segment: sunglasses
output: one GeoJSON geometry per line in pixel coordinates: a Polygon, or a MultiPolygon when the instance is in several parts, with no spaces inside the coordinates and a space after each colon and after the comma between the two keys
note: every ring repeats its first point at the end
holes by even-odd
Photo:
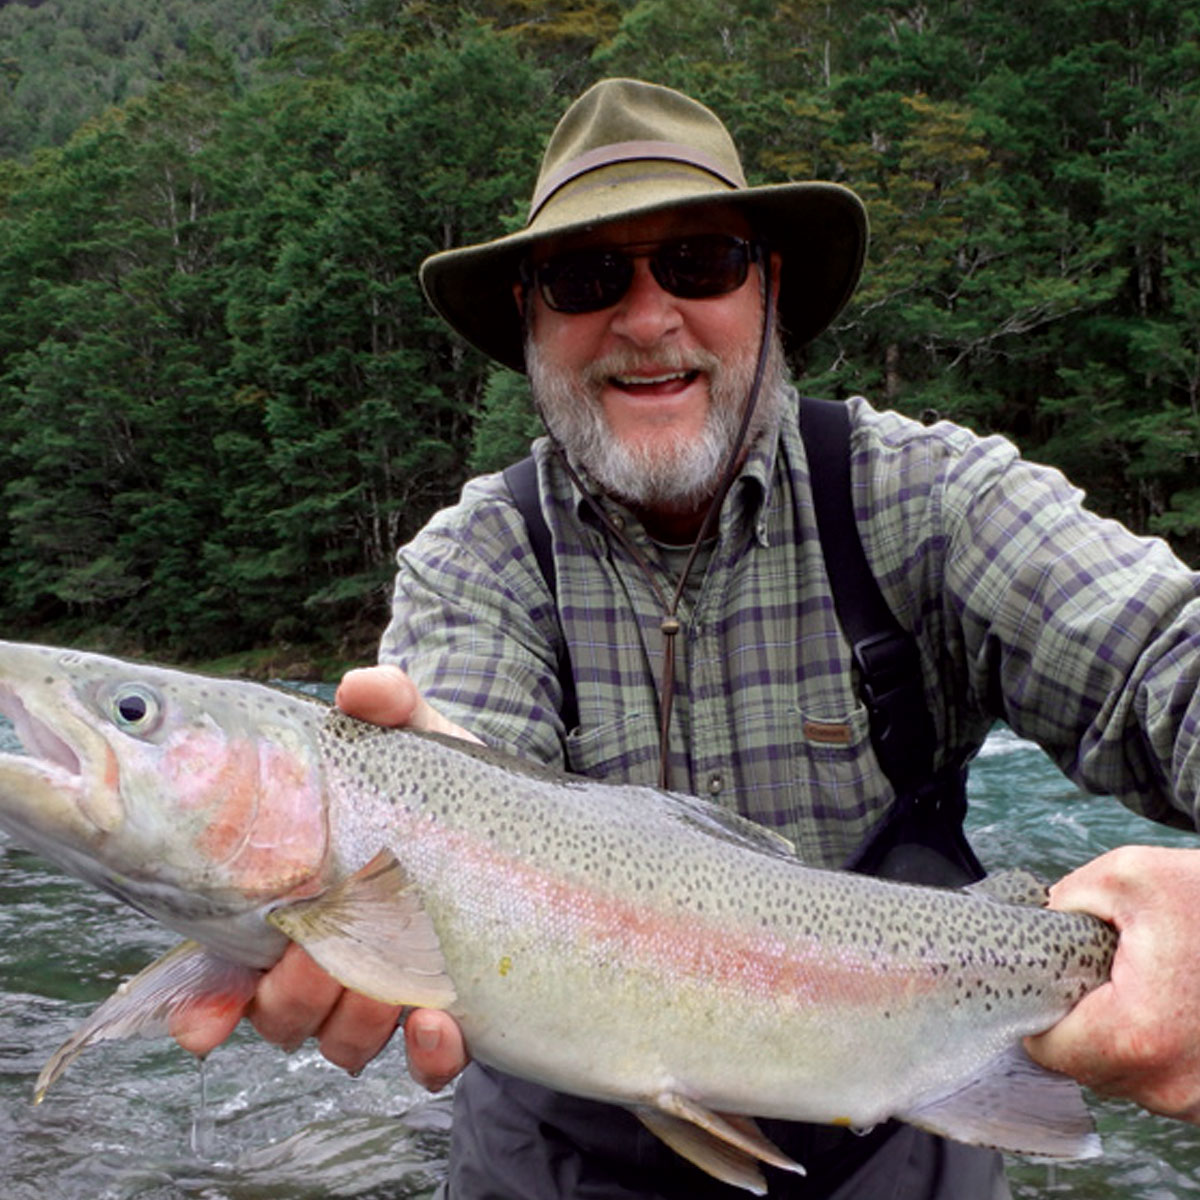
{"type": "Polygon", "coordinates": [[[751,263],[762,260],[763,246],[731,235],[703,234],[666,240],[644,246],[598,247],[565,252],[537,265],[522,264],[521,281],[525,287],[537,286],[545,303],[555,311],[567,314],[582,314],[600,311],[616,304],[627,292],[633,282],[636,258],[647,258],[653,279],[670,295],[683,299],[705,299],[728,294],[740,288],[746,280],[751,263]]]}

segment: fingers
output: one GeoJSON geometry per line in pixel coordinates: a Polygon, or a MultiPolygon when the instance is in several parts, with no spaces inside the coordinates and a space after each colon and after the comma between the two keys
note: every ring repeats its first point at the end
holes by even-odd
{"type": "Polygon", "coordinates": [[[425,701],[408,675],[398,667],[389,663],[349,671],[343,678],[336,692],[336,703],[347,714],[371,723],[390,727],[407,726],[426,732],[435,732],[463,738],[478,743],[479,739],[460,726],[444,717],[425,701]]]}
{"type": "Polygon", "coordinates": [[[435,1010],[415,1009],[405,1022],[405,1038],[410,1076],[429,1091],[438,1092],[463,1070],[469,1059],[459,1026],[455,1020],[445,1013],[435,1010]]]}
{"type": "Polygon", "coordinates": [[[172,1024],[170,1032],[180,1047],[202,1059],[228,1038],[239,1022],[243,1014],[242,1008],[225,1006],[214,1008],[201,1006],[187,1014],[186,1022],[172,1024]]]}
{"type": "Polygon", "coordinates": [[[1142,847],[1124,847],[1119,850],[1101,856],[1076,869],[1051,886],[1049,907],[1062,911],[1087,912],[1118,925],[1123,924],[1136,913],[1136,891],[1139,885],[1139,877],[1148,869],[1153,869],[1152,861],[1148,868],[1141,858],[1142,847]]]}
{"type": "MultiPolygon", "coordinates": [[[[332,1063],[356,1074],[387,1045],[395,1029],[402,1010],[347,990],[324,972],[299,946],[290,945],[276,966],[265,974],[248,1012],[253,1025],[265,1039],[292,1051],[310,1037],[316,1037],[322,1054],[332,1063]]],[[[459,1027],[451,1016],[435,1010],[415,1009],[405,1023],[405,1037],[410,1073],[415,1081],[433,1092],[441,1089],[465,1067],[468,1057],[459,1027]]]]}
{"type": "Polygon", "coordinates": [[[401,1008],[346,990],[341,995],[331,1015],[322,1025],[318,1034],[319,1049],[327,1060],[353,1074],[357,1074],[384,1049],[395,1031],[401,1014],[401,1008]]]}
{"type": "Polygon", "coordinates": [[[343,989],[339,983],[321,969],[299,945],[290,944],[277,964],[265,974],[250,1005],[248,1015],[255,1028],[264,1039],[289,1051],[297,1049],[307,1038],[316,1034],[337,1004],[343,989]]]}
{"type": "Polygon", "coordinates": [[[1031,1055],[1045,1067],[1072,1075],[1098,1091],[1131,1099],[1156,1112],[1200,1124],[1200,953],[1200,851],[1127,846],[1085,865],[1051,889],[1051,907],[1090,912],[1112,922],[1121,934],[1109,981],[1085,997],[1064,1019],[1044,1034],[1026,1041],[1031,1055]]]}
{"type": "Polygon", "coordinates": [[[356,1074],[389,1042],[402,1010],[345,989],[317,965],[300,946],[290,945],[277,965],[265,974],[247,1013],[263,1039],[293,1051],[310,1037],[316,1037],[322,1054],[334,1064],[356,1074]]]}
{"type": "Polygon", "coordinates": [[[406,673],[393,665],[380,665],[350,670],[342,679],[335,696],[336,703],[344,712],[359,719],[383,726],[404,726],[412,724],[419,705],[419,697],[416,687],[406,673]]]}

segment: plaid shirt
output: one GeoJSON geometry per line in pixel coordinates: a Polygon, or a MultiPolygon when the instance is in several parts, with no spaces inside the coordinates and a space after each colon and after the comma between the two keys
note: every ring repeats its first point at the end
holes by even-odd
{"type": "MultiPolygon", "coordinates": [[[[851,399],[854,508],[867,557],[894,614],[916,636],[942,764],[973,756],[996,718],[1042,746],[1077,784],[1116,796],[1149,817],[1191,826],[1200,793],[1200,581],[1158,540],[1143,539],[1082,509],[1080,494],[1056,471],[1021,460],[1011,443],[945,423],[928,427],[851,399]]],[[[639,568],[605,536],[543,440],[535,446],[543,510],[550,526],[559,580],[555,603],[539,571],[521,518],[500,475],[476,479],[400,553],[392,620],[384,636],[380,658],[402,664],[434,707],[493,744],[591,776],[653,784],[658,763],[658,683],[662,663],[661,604],[639,568]],[[564,730],[555,649],[565,635],[577,684],[580,726],[564,730]]],[[[681,608],[670,753],[674,787],[713,797],[794,839],[807,861],[836,865],[844,861],[893,798],[871,748],[866,714],[856,695],[848,645],[838,626],[815,523],[795,404],[777,436],[755,446],[723,506],[717,540],[702,581],[681,608]]],[[[671,596],[676,582],[633,514],[608,503],[671,596]]]]}

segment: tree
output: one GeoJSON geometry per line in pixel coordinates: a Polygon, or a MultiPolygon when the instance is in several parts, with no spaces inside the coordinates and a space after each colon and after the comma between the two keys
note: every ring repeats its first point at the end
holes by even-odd
{"type": "Polygon", "coordinates": [[[428,311],[415,280],[420,259],[441,246],[488,237],[509,213],[511,197],[527,189],[542,117],[530,100],[547,87],[510,38],[474,26],[455,41],[408,49],[372,41],[373,52],[404,67],[388,84],[363,67],[355,83],[290,86],[264,99],[258,120],[269,123],[269,158],[277,165],[299,145],[308,147],[286,170],[273,172],[268,191],[233,220],[231,241],[240,260],[232,285],[231,326],[236,332],[235,374],[245,387],[261,387],[266,463],[278,484],[269,530],[250,538],[242,520],[230,528],[237,543],[220,551],[225,570],[265,596],[292,595],[289,628],[304,610],[313,629],[346,621],[372,596],[368,617],[378,627],[390,579],[392,554],[436,506],[450,501],[464,477],[466,451],[487,368],[450,336],[428,311]]]}
{"type": "Polygon", "coordinates": [[[751,182],[824,177],[850,183],[867,199],[874,236],[860,293],[797,365],[801,388],[840,396],[856,390],[917,415],[930,410],[1015,437],[1029,455],[1064,466],[1102,509],[1200,555],[1200,287],[1200,50],[1197,6],[1156,0],[984,0],[878,4],[860,0],[470,0],[464,10],[423,0],[287,0],[266,20],[262,1],[231,11],[219,0],[187,0],[149,10],[128,0],[64,0],[43,10],[0,6],[8,57],[0,63],[0,116],[9,138],[0,179],[0,611],[12,626],[66,621],[179,656],[282,640],[351,638],[364,654],[384,617],[392,552],[474,472],[517,458],[537,429],[524,379],[492,367],[437,322],[415,278],[426,254],[521,227],[541,145],[568,99],[600,73],[627,73],[683,88],[721,113],[739,144],[751,182]]]}

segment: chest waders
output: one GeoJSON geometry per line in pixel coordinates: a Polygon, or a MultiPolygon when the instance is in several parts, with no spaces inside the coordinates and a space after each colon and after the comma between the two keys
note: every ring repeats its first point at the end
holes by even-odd
{"type": "MultiPolygon", "coordinates": [[[[935,772],[935,728],[925,700],[917,646],[889,610],[865,558],[852,509],[848,410],[842,403],[801,399],[801,422],[821,543],[840,625],[852,646],[860,698],[868,712],[872,747],[898,798],[846,863],[846,869],[909,882],[958,887],[985,873],[964,835],[966,769],[954,763],[935,772]]],[[[710,1178],[665,1146],[624,1109],[564,1095],[473,1063],[460,1079],[455,1097],[448,1200],[734,1200],[748,1193],[710,1178]]],[[[766,1136],[807,1169],[804,1177],[764,1168],[772,1197],[790,1200],[1005,1200],[1009,1195],[999,1154],[954,1143],[891,1121],[863,1135],[830,1126],[765,1120],[759,1122],[766,1136]]],[[[550,534],[540,507],[534,460],[527,457],[503,473],[526,524],[532,549],[552,596],[558,593],[550,534]]],[[[568,729],[578,724],[578,707],[568,648],[559,648],[558,673],[563,694],[562,717],[568,729]]]]}

